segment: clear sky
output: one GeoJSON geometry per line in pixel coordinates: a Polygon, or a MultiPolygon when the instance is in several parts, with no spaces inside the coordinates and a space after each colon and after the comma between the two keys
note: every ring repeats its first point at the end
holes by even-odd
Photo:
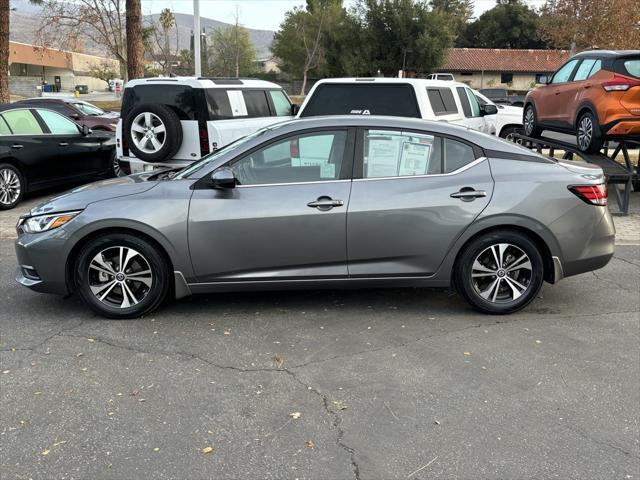
{"type": "MultiPolygon", "coordinates": [[[[282,21],[287,10],[306,4],[305,0],[200,0],[200,11],[202,16],[229,23],[233,23],[235,16],[236,4],[239,10],[240,22],[246,27],[259,29],[276,30],[282,21]]],[[[193,0],[142,0],[143,14],[156,13],[167,7],[176,12],[189,14],[193,12],[193,0]]],[[[495,0],[475,0],[475,16],[478,16],[495,5],[495,0]]],[[[529,5],[537,7],[542,4],[544,0],[526,0],[529,5]]],[[[354,4],[356,0],[344,0],[344,4],[348,7],[354,4]]]]}

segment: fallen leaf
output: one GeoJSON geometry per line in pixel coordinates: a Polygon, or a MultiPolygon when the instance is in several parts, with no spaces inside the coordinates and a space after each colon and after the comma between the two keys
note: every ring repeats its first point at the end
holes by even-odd
{"type": "Polygon", "coordinates": [[[40,391],[36,391],[38,392],[34,392],[34,395],[40,395],[43,393],[40,391]]]}
{"type": "Polygon", "coordinates": [[[130,395],[133,396],[134,396],[138,395],[139,391],[138,389],[133,389],[130,395]]]}
{"type": "Polygon", "coordinates": [[[232,330],[228,329],[224,331],[224,335],[231,335],[231,331],[232,330]]]}
{"type": "Polygon", "coordinates": [[[299,412],[293,412],[288,415],[294,419],[299,419],[301,415],[301,413],[299,412]]]}
{"type": "Polygon", "coordinates": [[[153,449],[153,451],[158,452],[160,449],[157,447],[153,449]]]}
{"type": "Polygon", "coordinates": [[[307,448],[312,449],[316,446],[315,445],[312,439],[308,439],[306,443],[307,448]]]}
{"type": "Polygon", "coordinates": [[[113,416],[114,414],[114,412],[108,412],[107,415],[109,416],[113,416]]]}
{"type": "Polygon", "coordinates": [[[87,338],[88,341],[91,342],[95,342],[95,339],[91,338],[87,338]]]}
{"type": "Polygon", "coordinates": [[[471,353],[469,352],[463,352],[463,355],[467,356],[471,356],[471,353]]]}
{"type": "Polygon", "coordinates": [[[539,344],[543,343],[539,340],[534,341],[538,344],[539,344]]]}
{"type": "Polygon", "coordinates": [[[49,449],[45,449],[41,454],[44,456],[48,455],[50,451],[49,449]]]}
{"type": "Polygon", "coordinates": [[[9,369],[4,370],[2,372],[3,374],[7,374],[10,373],[11,370],[9,369]]]}
{"type": "Polygon", "coordinates": [[[84,355],[82,354],[84,353],[80,352],[75,355],[76,357],[80,357],[84,355]]]}
{"type": "Polygon", "coordinates": [[[347,409],[347,406],[345,405],[340,401],[333,401],[332,403],[338,408],[341,410],[343,410],[347,409]]]}
{"type": "Polygon", "coordinates": [[[67,389],[66,389],[63,391],[64,395],[70,395],[73,391],[73,389],[69,389],[71,388],[67,389]]]}
{"type": "Polygon", "coordinates": [[[272,357],[272,360],[276,368],[281,368],[284,363],[285,360],[283,356],[277,354],[272,357]]]}
{"type": "Polygon", "coordinates": [[[139,397],[138,402],[145,402],[145,399],[144,398],[140,398],[139,397]]]}
{"type": "Polygon", "coordinates": [[[81,367],[81,371],[87,371],[87,367],[83,367],[82,369],[81,367]]]}
{"type": "Polygon", "coordinates": [[[60,441],[55,443],[51,446],[55,446],[53,447],[67,443],[67,441],[60,441]]]}
{"type": "Polygon", "coordinates": [[[212,452],[213,452],[213,447],[207,446],[209,447],[205,447],[201,450],[203,454],[208,454],[212,452]]]}

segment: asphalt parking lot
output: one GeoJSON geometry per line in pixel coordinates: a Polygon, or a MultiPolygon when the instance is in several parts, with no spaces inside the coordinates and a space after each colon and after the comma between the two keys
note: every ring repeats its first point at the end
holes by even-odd
{"type": "MultiPolygon", "coordinates": [[[[301,478],[333,479],[520,478],[635,479],[640,477],[640,243],[631,232],[621,238],[615,258],[604,269],[544,286],[539,298],[522,313],[504,317],[477,315],[458,295],[438,289],[321,291],[220,294],[186,298],[137,321],[109,321],[94,316],[77,300],[36,294],[13,283],[15,260],[10,232],[16,219],[4,214],[0,254],[0,465],[2,479],[101,478],[301,478]]],[[[637,215],[622,221],[637,228],[637,215]]]]}

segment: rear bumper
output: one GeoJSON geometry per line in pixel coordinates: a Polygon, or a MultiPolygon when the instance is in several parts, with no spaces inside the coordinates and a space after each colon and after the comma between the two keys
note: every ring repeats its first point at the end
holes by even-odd
{"type": "Polygon", "coordinates": [[[610,122],[602,126],[602,129],[607,136],[640,136],[640,118],[625,118],[611,122],[610,122]]]}
{"type": "Polygon", "coordinates": [[[180,167],[183,168],[188,166],[194,161],[184,160],[173,160],[162,162],[149,162],[141,160],[135,157],[125,156],[118,157],[122,170],[131,174],[146,172],[169,167],[170,168],[180,167]]]}

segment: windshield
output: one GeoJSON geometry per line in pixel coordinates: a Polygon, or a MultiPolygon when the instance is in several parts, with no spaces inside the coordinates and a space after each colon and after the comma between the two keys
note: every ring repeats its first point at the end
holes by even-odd
{"type": "Polygon", "coordinates": [[[73,106],[78,109],[82,112],[87,115],[94,116],[104,115],[106,112],[97,107],[88,103],[80,102],[76,102],[78,103],[73,103],[73,106]]]}
{"type": "Polygon", "coordinates": [[[187,178],[218,159],[222,156],[236,149],[242,145],[272,129],[274,127],[266,127],[251,134],[240,138],[220,149],[204,157],[183,170],[173,178],[178,179],[187,178]]]}

